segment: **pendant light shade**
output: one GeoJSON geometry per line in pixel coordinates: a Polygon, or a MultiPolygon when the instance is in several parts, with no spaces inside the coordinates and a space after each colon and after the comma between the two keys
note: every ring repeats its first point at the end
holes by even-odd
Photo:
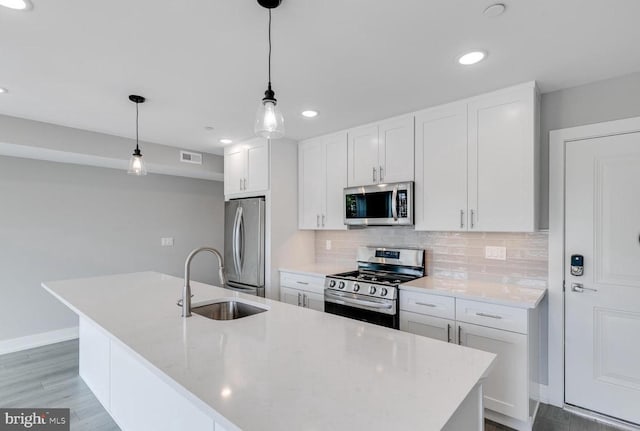
{"type": "Polygon", "coordinates": [[[256,118],[254,125],[254,131],[256,135],[270,139],[277,139],[285,136],[284,118],[277,104],[275,93],[272,89],[271,82],[271,52],[272,48],[271,37],[271,10],[280,4],[281,0],[258,0],[259,4],[268,9],[269,14],[268,35],[269,52],[268,53],[268,86],[264,97],[261,101],[257,111],[256,118]]]}
{"type": "Polygon", "coordinates": [[[130,159],[129,163],[129,167],[127,173],[130,175],[143,176],[147,174],[147,170],[144,162],[142,154],[139,148],[139,104],[145,102],[145,98],[141,96],[135,95],[130,95],[128,99],[136,104],[136,147],[130,159]]]}

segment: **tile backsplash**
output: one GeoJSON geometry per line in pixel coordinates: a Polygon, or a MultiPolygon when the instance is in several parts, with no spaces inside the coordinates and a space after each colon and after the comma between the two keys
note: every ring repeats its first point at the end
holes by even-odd
{"type": "Polygon", "coordinates": [[[357,247],[361,245],[395,247],[417,247],[426,249],[427,275],[524,285],[538,287],[546,287],[548,275],[548,232],[525,233],[440,232],[421,232],[405,227],[369,227],[364,229],[354,229],[346,231],[316,231],[315,240],[316,262],[324,264],[335,264],[355,267],[357,247]],[[506,247],[506,261],[485,259],[485,246],[506,247]],[[326,250],[326,240],[331,240],[331,250],[326,250]]]}

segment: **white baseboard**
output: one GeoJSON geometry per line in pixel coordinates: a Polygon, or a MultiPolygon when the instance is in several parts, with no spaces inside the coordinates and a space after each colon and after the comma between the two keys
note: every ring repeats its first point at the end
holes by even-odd
{"type": "Polygon", "coordinates": [[[6,340],[0,341],[0,355],[24,350],[78,338],[78,327],[76,326],[47,332],[6,340]]]}
{"type": "Polygon", "coordinates": [[[539,392],[540,402],[546,404],[550,404],[549,399],[549,389],[548,385],[539,384],[539,392]]]}

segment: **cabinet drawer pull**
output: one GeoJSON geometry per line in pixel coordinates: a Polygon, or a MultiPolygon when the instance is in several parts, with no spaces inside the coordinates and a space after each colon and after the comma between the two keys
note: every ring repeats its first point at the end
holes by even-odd
{"type": "Polygon", "coordinates": [[[310,283],[301,281],[296,281],[297,284],[306,285],[307,285],[310,283]]]}
{"type": "Polygon", "coordinates": [[[451,339],[451,324],[447,324],[447,342],[451,343],[449,342],[453,341],[451,339]]]}
{"type": "Polygon", "coordinates": [[[429,303],[417,302],[416,300],[415,304],[418,305],[430,307],[435,308],[437,307],[437,305],[429,303]]]}
{"type": "Polygon", "coordinates": [[[477,312],[475,313],[477,316],[490,318],[497,319],[502,319],[502,316],[491,314],[481,312],[477,312]]]}

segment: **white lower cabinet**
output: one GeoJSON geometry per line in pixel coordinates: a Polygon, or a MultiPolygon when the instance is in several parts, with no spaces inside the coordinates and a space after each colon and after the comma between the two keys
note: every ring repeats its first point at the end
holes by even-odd
{"type": "Polygon", "coordinates": [[[456,326],[456,322],[452,320],[415,313],[407,311],[400,311],[400,330],[448,342],[455,342],[456,326]]]}
{"type": "Polygon", "coordinates": [[[466,323],[458,322],[458,328],[459,344],[480,350],[493,353],[497,355],[491,374],[483,385],[485,408],[495,411],[522,421],[527,421],[529,411],[528,374],[527,335],[466,323]]]}
{"type": "Polygon", "coordinates": [[[537,369],[537,358],[539,354],[538,331],[538,310],[521,308],[405,290],[400,290],[400,330],[493,353],[498,356],[483,386],[485,417],[520,431],[531,431],[539,399],[539,381],[537,369]]]}
{"type": "Polygon", "coordinates": [[[324,276],[318,276],[303,275],[281,271],[280,280],[280,297],[281,301],[290,304],[319,311],[324,311],[324,276]]]}

